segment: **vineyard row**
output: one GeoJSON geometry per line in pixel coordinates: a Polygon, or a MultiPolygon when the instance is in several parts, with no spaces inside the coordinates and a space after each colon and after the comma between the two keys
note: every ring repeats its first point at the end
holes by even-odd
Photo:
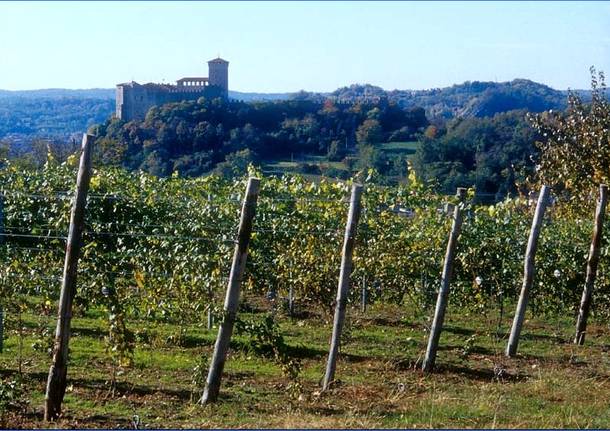
{"type": "Polygon", "coordinates": [[[209,307],[222,283],[227,287],[220,325],[202,403],[216,400],[226,354],[236,318],[241,287],[274,292],[289,286],[292,301],[295,285],[302,300],[334,306],[334,322],[329,356],[323,385],[326,389],[332,383],[352,280],[358,277],[384,289],[375,289],[379,296],[402,302],[405,298],[429,302],[433,293],[423,281],[416,290],[413,286],[425,278],[434,279],[442,266],[435,311],[423,368],[432,371],[449,297],[459,304],[480,307],[518,295],[511,287],[518,277],[523,281],[506,354],[515,355],[529,297],[536,291],[534,308],[546,309],[571,303],[583,285],[575,342],[583,343],[594,283],[600,303],[608,300],[608,280],[604,263],[608,261],[608,246],[602,239],[607,190],[602,185],[594,221],[554,204],[545,219],[550,191],[542,186],[534,213],[527,199],[509,199],[495,206],[475,207],[468,203],[471,196],[463,188],[444,211],[443,198],[433,194],[411,174],[409,184],[394,189],[353,183],[341,251],[336,245],[348,201],[343,198],[348,185],[339,183],[309,184],[297,178],[271,179],[263,184],[256,177],[249,178],[240,210],[238,206],[241,181],[228,182],[212,177],[198,180],[154,179],[142,174],[137,177],[111,170],[94,172],[91,165],[92,136],[84,136],[75,194],[55,192],[67,188],[74,161],[47,167],[43,173],[23,173],[8,165],[2,172],[4,258],[7,264],[3,273],[3,297],[34,291],[56,299],[52,289],[28,289],[45,278],[50,281],[58,279],[48,275],[66,245],[54,353],[48,381],[45,413],[47,420],[58,417],[66,384],[70,320],[75,299],[94,306],[99,297],[94,291],[116,295],[124,308],[158,310],[165,308],[177,316],[197,315],[206,301],[209,307]],[[29,278],[30,283],[11,283],[11,277],[29,278]],[[45,274],[36,276],[34,265],[44,268],[45,274]],[[77,277],[89,279],[77,288],[77,277]],[[522,278],[515,276],[523,264],[522,278]],[[585,241],[594,230],[592,243],[585,241]],[[534,285],[535,262],[538,285],[534,285]],[[544,259],[534,259],[539,250],[544,259]],[[87,201],[89,188],[94,199],[87,201]],[[439,259],[446,244],[444,259],[439,259]],[[227,265],[233,247],[233,259],[227,265]]]}

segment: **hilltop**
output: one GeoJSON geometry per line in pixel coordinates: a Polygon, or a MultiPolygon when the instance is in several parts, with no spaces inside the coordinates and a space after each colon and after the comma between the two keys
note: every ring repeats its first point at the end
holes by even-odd
{"type": "MultiPolygon", "coordinates": [[[[523,79],[517,79],[509,82],[467,82],[449,87],[424,90],[385,90],[380,87],[368,84],[355,84],[340,88],[330,93],[313,92],[277,93],[264,93],[229,91],[230,98],[246,102],[303,99],[322,101],[328,98],[350,103],[375,100],[386,98],[406,108],[423,107],[429,119],[440,117],[447,119],[455,117],[467,118],[478,117],[490,117],[498,113],[519,109],[535,112],[551,109],[564,109],[566,101],[567,91],[554,89],[543,84],[523,79]]],[[[93,124],[101,123],[111,116],[114,110],[115,88],[97,88],[93,89],[50,89],[15,91],[0,90],[0,139],[12,135],[24,137],[65,137],[75,133],[81,133],[93,124]]],[[[586,99],[589,93],[586,89],[576,91],[586,99]]]]}
{"type": "MultiPolygon", "coordinates": [[[[63,99],[68,98],[91,99],[109,99],[114,100],[116,92],[115,88],[72,89],[53,88],[48,89],[24,90],[0,90],[0,100],[7,99],[63,99]]],[[[264,93],[248,92],[230,91],[229,96],[234,99],[245,101],[253,101],[276,100],[289,99],[293,93],[264,93]]]]}
{"type": "Polygon", "coordinates": [[[489,117],[496,114],[513,110],[523,109],[533,112],[539,112],[550,109],[565,109],[567,92],[553,89],[543,84],[523,79],[517,79],[512,81],[499,83],[493,82],[467,82],[449,87],[424,90],[397,90],[387,91],[373,85],[353,85],[335,90],[330,96],[340,100],[351,101],[385,97],[405,107],[416,106],[423,107],[430,118],[440,117],[445,118],[459,117],[463,118],[480,117],[489,117]]]}
{"type": "MultiPolygon", "coordinates": [[[[298,172],[316,177],[346,178],[371,167],[392,181],[405,178],[408,159],[423,178],[438,183],[440,190],[449,191],[458,186],[474,184],[484,192],[504,194],[514,190],[515,168],[526,173],[532,168],[531,158],[536,152],[533,143],[536,137],[525,118],[525,113],[565,109],[568,93],[529,80],[518,79],[510,82],[467,82],[449,87],[425,90],[387,90],[368,84],[354,84],[331,92],[263,93],[230,92],[230,102],[221,104],[211,101],[169,104],[149,111],[146,121],[127,122],[111,118],[115,107],[113,89],[72,90],[52,89],[17,92],[0,91],[0,139],[8,143],[9,154],[37,153],[36,160],[44,162],[47,146],[34,143],[39,137],[52,138],[58,153],[64,153],[76,145],[75,135],[99,124],[105,162],[164,176],[176,171],[189,176],[204,175],[212,171],[230,176],[242,172],[248,163],[259,164],[268,173],[298,172]]],[[[590,98],[590,91],[577,91],[585,101],[590,98]]]]}

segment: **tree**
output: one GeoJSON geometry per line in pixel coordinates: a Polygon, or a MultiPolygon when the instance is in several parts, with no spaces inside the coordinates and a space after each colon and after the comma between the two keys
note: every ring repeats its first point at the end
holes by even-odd
{"type": "Polygon", "coordinates": [[[591,104],[585,104],[579,95],[573,92],[569,94],[567,111],[563,113],[550,111],[531,117],[534,126],[544,138],[535,144],[540,150],[537,168],[537,181],[553,186],[558,191],[562,190],[572,197],[580,196],[586,198],[588,194],[582,192],[591,192],[601,183],[609,184],[610,178],[610,104],[606,97],[606,86],[603,72],[596,73],[595,69],[591,67],[591,104]]]}
{"type": "Polygon", "coordinates": [[[427,127],[424,133],[424,137],[430,139],[435,139],[437,136],[439,131],[437,126],[433,125],[431,125],[427,127]]]}
{"type": "Polygon", "coordinates": [[[356,138],[358,143],[364,145],[372,145],[377,144],[382,142],[383,138],[383,132],[380,124],[378,120],[372,119],[367,119],[359,126],[356,132],[356,138]]]}
{"type": "Polygon", "coordinates": [[[244,149],[244,150],[229,154],[224,162],[218,164],[215,169],[215,173],[216,173],[226,178],[231,178],[243,175],[247,172],[248,166],[251,163],[256,160],[256,156],[248,149],[244,149]]]}
{"type": "Polygon", "coordinates": [[[362,170],[374,169],[381,174],[387,173],[391,166],[386,154],[371,145],[358,145],[358,160],[357,167],[362,170]]]}
{"type": "Polygon", "coordinates": [[[441,134],[436,130],[423,136],[413,161],[418,172],[425,180],[435,180],[444,192],[451,193],[459,186],[474,187],[481,193],[498,193],[502,195],[516,191],[515,180],[522,172],[526,173],[533,172],[533,163],[530,156],[537,154],[533,143],[536,139],[536,131],[530,126],[524,111],[513,111],[499,114],[489,118],[472,118],[452,120],[447,125],[447,133],[441,134]]]}
{"type": "Polygon", "coordinates": [[[327,154],[327,158],[331,161],[339,161],[343,158],[345,154],[344,147],[341,142],[337,140],[333,140],[330,144],[329,149],[327,154]]]}

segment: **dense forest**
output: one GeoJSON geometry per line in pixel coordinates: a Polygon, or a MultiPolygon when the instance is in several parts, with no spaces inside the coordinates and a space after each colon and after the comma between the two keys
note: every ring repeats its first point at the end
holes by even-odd
{"type": "Polygon", "coordinates": [[[0,92],[0,138],[14,135],[34,137],[63,137],[75,133],[81,133],[92,125],[104,122],[114,110],[115,103],[113,99],[105,98],[71,97],[5,97],[0,92]]]}
{"type": "Polygon", "coordinates": [[[123,122],[113,118],[95,131],[101,138],[99,147],[101,163],[118,163],[130,169],[140,169],[162,176],[176,172],[189,176],[201,175],[214,169],[220,174],[242,174],[248,163],[304,154],[322,155],[333,161],[343,160],[348,153],[357,150],[361,160],[365,158],[375,164],[378,158],[375,146],[385,141],[413,140],[422,134],[429,123],[422,108],[405,109],[392,102],[382,101],[375,103],[337,104],[331,101],[320,102],[301,100],[250,103],[201,98],[197,101],[188,101],[151,108],[144,121],[123,122]]]}
{"type": "Polygon", "coordinates": [[[439,190],[449,193],[460,186],[475,186],[479,192],[497,194],[498,198],[516,191],[515,183],[524,181],[526,176],[532,173],[533,163],[538,151],[534,144],[540,137],[527,119],[527,112],[518,110],[497,114],[492,117],[461,119],[450,120],[443,128],[431,128],[424,137],[414,159],[415,168],[426,179],[438,185],[439,190]]]}
{"type": "MultiPolygon", "coordinates": [[[[496,194],[498,198],[515,191],[515,180],[521,180],[533,170],[534,143],[538,136],[527,120],[525,110],[514,110],[490,116],[433,120],[431,125],[422,108],[403,108],[396,102],[381,98],[376,101],[349,103],[336,103],[332,101],[298,100],[252,103],[200,100],[196,102],[185,102],[152,109],[144,121],[125,123],[113,119],[99,128],[101,162],[120,164],[130,169],[141,170],[163,176],[176,172],[186,176],[196,176],[214,171],[225,176],[242,175],[249,163],[258,164],[266,160],[292,158],[303,154],[320,156],[337,167],[323,173],[328,176],[347,177],[359,171],[373,168],[386,177],[406,178],[409,159],[420,176],[437,186],[440,191],[451,193],[458,186],[476,186],[480,192],[496,194]],[[397,156],[383,150],[383,142],[419,141],[414,157],[397,156]]],[[[321,174],[316,166],[304,163],[299,167],[302,173],[321,174]]]]}
{"type": "MultiPolygon", "coordinates": [[[[374,168],[388,181],[394,182],[406,178],[409,163],[417,170],[418,174],[444,192],[451,192],[458,186],[476,185],[479,191],[502,196],[515,191],[515,183],[531,173],[536,150],[534,143],[539,138],[526,117],[527,113],[566,109],[567,93],[527,80],[515,80],[506,83],[468,82],[447,88],[415,91],[401,90],[386,91],[371,85],[351,85],[326,94],[302,92],[290,94],[231,93],[232,99],[228,101],[202,99],[152,108],[145,120],[126,123],[110,118],[114,108],[111,89],[81,90],[41,90],[26,92],[0,92],[0,141],[4,141],[2,151],[16,157],[27,153],[28,164],[43,164],[49,149],[61,160],[75,146],[73,135],[97,124],[96,131],[101,137],[98,155],[100,163],[115,164],[164,176],[175,173],[186,176],[206,175],[212,171],[228,177],[242,174],[250,162],[256,165],[297,160],[291,172],[343,178],[374,168]],[[42,143],[40,138],[48,138],[50,145],[42,143]],[[69,143],[61,149],[61,141],[69,143]],[[395,145],[405,145],[398,151],[395,145]]],[[[577,91],[584,102],[590,100],[590,91],[577,91]]]]}
{"type": "MultiPolygon", "coordinates": [[[[527,80],[519,79],[508,82],[467,82],[449,87],[424,90],[395,90],[387,91],[377,86],[356,84],[338,89],[330,93],[305,92],[289,93],[254,93],[230,91],[231,99],[247,102],[290,100],[312,100],[320,103],[328,99],[347,103],[364,102],[374,102],[384,98],[406,108],[423,107],[428,118],[479,117],[492,116],[498,113],[519,109],[535,112],[551,109],[565,109],[567,93],[527,80]]],[[[82,131],[93,122],[100,123],[110,117],[114,110],[114,89],[93,89],[83,90],[48,89],[44,90],[12,91],[0,90],[0,138],[13,134],[26,134],[40,136],[63,136],[82,131]]],[[[589,91],[580,89],[579,94],[586,101],[590,96],[589,91]]]]}

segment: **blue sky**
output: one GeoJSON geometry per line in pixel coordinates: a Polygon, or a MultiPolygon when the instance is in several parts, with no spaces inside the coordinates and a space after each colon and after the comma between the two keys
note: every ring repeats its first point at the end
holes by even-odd
{"type": "Polygon", "coordinates": [[[545,83],[559,89],[589,87],[588,67],[592,65],[610,74],[610,2],[218,2],[59,2],[23,3],[0,2],[0,89],[12,89],[113,87],[116,83],[133,80],[140,82],[172,82],[183,76],[207,76],[207,61],[219,54],[230,62],[230,88],[239,91],[276,92],[301,90],[328,91],[353,83],[370,83],[388,89],[417,89],[441,87],[469,80],[507,81],[516,78],[526,78],[545,83]]]}

